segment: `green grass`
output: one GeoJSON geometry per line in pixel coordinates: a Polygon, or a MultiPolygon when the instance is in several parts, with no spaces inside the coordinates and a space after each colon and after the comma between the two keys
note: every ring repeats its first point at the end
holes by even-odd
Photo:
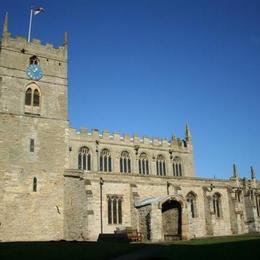
{"type": "Polygon", "coordinates": [[[260,240],[260,234],[256,233],[254,234],[247,234],[232,236],[227,236],[213,237],[196,239],[183,241],[176,241],[175,244],[194,245],[200,245],[213,244],[224,243],[241,241],[254,240],[260,240]]]}
{"type": "Polygon", "coordinates": [[[223,237],[200,239],[185,241],[176,241],[171,243],[151,244],[141,244],[113,243],[107,242],[103,243],[93,242],[68,242],[64,241],[56,242],[24,242],[0,243],[0,260],[23,259],[42,259],[46,260],[53,259],[101,259],[111,259],[117,256],[133,252],[138,256],[141,251],[146,254],[146,257],[143,253],[139,259],[200,259],[198,260],[207,259],[212,260],[216,259],[220,260],[229,259],[243,259],[247,260],[260,259],[260,235],[254,234],[256,235],[246,235],[223,237]]]}
{"type": "Polygon", "coordinates": [[[177,241],[166,245],[159,248],[153,256],[148,258],[150,259],[200,259],[198,260],[207,259],[212,260],[216,259],[220,260],[227,259],[243,259],[247,260],[254,259],[260,259],[260,235],[254,234],[256,235],[242,235],[238,236],[218,237],[213,238],[199,239],[187,241],[177,241]]]}

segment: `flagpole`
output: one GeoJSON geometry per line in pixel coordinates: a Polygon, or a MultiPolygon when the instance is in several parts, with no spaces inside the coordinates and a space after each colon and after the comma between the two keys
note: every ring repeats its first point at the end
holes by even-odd
{"type": "Polygon", "coordinates": [[[28,42],[30,42],[31,35],[31,31],[32,19],[33,9],[31,9],[30,16],[29,26],[28,37],[28,42]]]}

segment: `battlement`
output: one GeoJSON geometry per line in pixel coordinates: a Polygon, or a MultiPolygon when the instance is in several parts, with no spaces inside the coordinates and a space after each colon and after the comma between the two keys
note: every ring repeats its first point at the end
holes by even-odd
{"type": "Polygon", "coordinates": [[[46,57],[46,52],[50,58],[56,59],[63,60],[67,59],[67,50],[66,46],[63,45],[56,48],[51,44],[50,43],[42,44],[40,40],[38,39],[34,39],[30,42],[28,42],[26,38],[21,36],[17,36],[13,39],[10,35],[8,38],[2,39],[2,46],[6,48],[11,49],[30,54],[37,52],[39,56],[43,55],[42,56],[46,57]]]}
{"type": "Polygon", "coordinates": [[[61,60],[66,60],[67,58],[67,33],[65,33],[64,38],[64,42],[61,46],[57,47],[55,47],[51,44],[50,43],[42,44],[40,40],[38,39],[31,39],[33,40],[29,42],[26,40],[28,39],[23,36],[17,35],[16,37],[12,37],[10,32],[8,30],[8,15],[6,15],[5,19],[3,32],[1,42],[2,48],[10,49],[15,50],[19,52],[30,54],[38,53],[38,56],[41,56],[46,57],[46,53],[47,53],[49,58],[61,60]]]}
{"type": "Polygon", "coordinates": [[[81,128],[79,131],[70,127],[70,140],[87,141],[94,141],[112,143],[119,144],[123,145],[144,146],[151,148],[162,148],[169,149],[173,148],[177,149],[183,149],[183,150],[191,148],[191,144],[185,140],[178,138],[173,138],[170,140],[163,138],[150,138],[146,136],[140,137],[136,134],[132,136],[128,135],[130,134],[110,133],[107,129],[101,132],[97,129],[93,129],[89,132],[87,128],[81,128]]]}

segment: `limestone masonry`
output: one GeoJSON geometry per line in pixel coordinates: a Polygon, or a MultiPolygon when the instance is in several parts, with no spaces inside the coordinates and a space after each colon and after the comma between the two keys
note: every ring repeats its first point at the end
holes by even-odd
{"type": "Polygon", "coordinates": [[[133,136],[121,135],[117,133],[101,132],[95,129],[91,131],[82,128],[79,132],[69,126],[67,113],[68,99],[67,90],[68,86],[67,73],[67,34],[61,47],[55,48],[50,44],[43,45],[38,39],[28,43],[24,37],[12,37],[8,30],[8,18],[6,14],[0,46],[0,241],[73,240],[97,240],[99,233],[114,233],[124,229],[137,231],[143,241],[159,241],[177,239],[189,239],[197,237],[239,234],[260,231],[260,184],[252,167],[250,179],[240,179],[235,164],[232,177],[228,180],[199,178],[195,178],[191,129],[186,126],[184,139],[174,137],[170,140],[133,136]]]}

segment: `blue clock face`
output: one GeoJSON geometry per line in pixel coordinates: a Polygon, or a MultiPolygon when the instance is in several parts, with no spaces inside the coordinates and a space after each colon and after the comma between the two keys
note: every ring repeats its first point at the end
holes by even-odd
{"type": "Polygon", "coordinates": [[[40,67],[38,66],[40,65],[32,64],[28,66],[26,70],[26,74],[32,79],[34,80],[38,80],[42,78],[43,74],[43,73],[40,67]]]}

